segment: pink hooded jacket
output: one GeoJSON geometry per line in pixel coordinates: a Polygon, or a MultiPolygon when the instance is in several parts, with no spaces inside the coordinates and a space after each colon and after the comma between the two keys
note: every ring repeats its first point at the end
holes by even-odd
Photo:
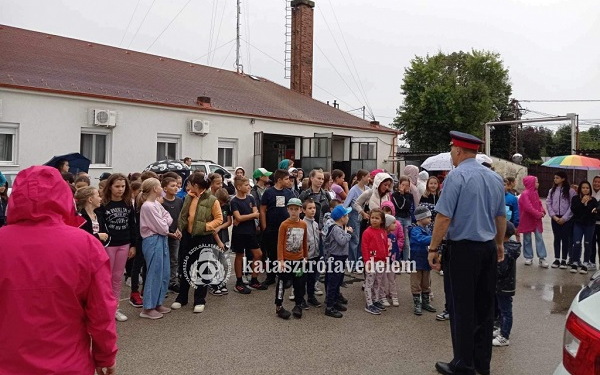
{"type": "Polygon", "coordinates": [[[520,217],[519,228],[519,233],[531,233],[537,230],[541,233],[543,232],[542,216],[545,212],[543,207],[537,190],[535,186],[536,177],[532,176],[527,176],[522,180],[525,187],[525,191],[520,196],[518,201],[520,217]]]}
{"type": "MultiPolygon", "coordinates": [[[[399,250],[402,251],[403,249],[405,240],[404,229],[401,223],[397,220],[396,221],[396,230],[394,234],[396,237],[396,241],[398,245],[399,250]]],[[[391,208],[391,212],[392,216],[395,216],[395,211],[394,204],[390,201],[386,201],[381,203],[381,208],[386,207],[387,207],[391,208]]]]}
{"type": "Polygon", "coordinates": [[[67,223],[73,223],[74,211],[72,192],[55,168],[36,166],[20,172],[17,176],[9,202],[8,225],[0,229],[0,321],[0,374],[57,374],[70,375],[93,374],[95,367],[108,367],[114,365],[117,352],[117,339],[115,321],[116,302],[112,292],[109,259],[103,247],[98,240],[88,233],[67,223]]]}
{"type": "Polygon", "coordinates": [[[417,186],[418,182],[419,170],[417,166],[411,165],[407,165],[404,169],[404,174],[409,178],[410,182],[410,193],[412,194],[415,207],[419,204],[422,194],[420,194],[417,186]]]}

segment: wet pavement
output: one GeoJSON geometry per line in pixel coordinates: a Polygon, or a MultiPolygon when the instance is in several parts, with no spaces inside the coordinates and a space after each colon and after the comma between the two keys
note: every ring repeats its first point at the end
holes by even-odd
{"type": "MultiPolygon", "coordinates": [[[[396,278],[400,299],[400,307],[391,307],[379,317],[364,312],[364,299],[360,283],[349,284],[342,292],[350,302],[342,320],[323,316],[324,308],[306,310],[302,319],[280,320],[274,314],[274,290],[254,291],[248,296],[231,292],[226,296],[208,296],[205,313],[193,314],[191,305],[155,321],[138,318],[140,309],[135,309],[125,301],[121,302],[121,310],[130,317],[127,322],[117,323],[119,338],[118,370],[120,374],[391,374],[436,374],[434,363],[440,360],[449,361],[452,357],[449,323],[436,321],[434,313],[425,312],[419,317],[413,314],[408,274],[396,278]]],[[[525,266],[522,255],[518,262],[518,285],[513,307],[514,322],[509,347],[493,348],[492,374],[551,374],[562,359],[562,338],[566,314],[573,298],[592,275],[570,274],[568,270],[543,269],[537,265],[537,256],[533,266],[525,266]]],[[[443,307],[443,277],[432,273],[433,304],[440,311],[443,307]]],[[[553,261],[551,223],[546,219],[544,236],[549,262],[553,261]]],[[[292,302],[288,300],[286,291],[285,307],[291,310],[292,302]]],[[[169,306],[174,298],[172,294],[166,299],[169,306]]]]}

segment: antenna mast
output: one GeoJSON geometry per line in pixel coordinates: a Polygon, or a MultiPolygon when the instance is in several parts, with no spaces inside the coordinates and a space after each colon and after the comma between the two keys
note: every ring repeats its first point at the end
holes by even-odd
{"type": "Polygon", "coordinates": [[[241,12],[241,0],[237,0],[237,26],[236,47],[236,69],[237,73],[243,73],[243,65],[240,64],[240,53],[241,47],[240,43],[241,37],[240,29],[241,17],[240,18],[241,12]]]}

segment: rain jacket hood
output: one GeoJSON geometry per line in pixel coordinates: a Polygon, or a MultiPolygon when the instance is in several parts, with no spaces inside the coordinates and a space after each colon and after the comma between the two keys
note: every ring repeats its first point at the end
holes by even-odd
{"type": "Polygon", "coordinates": [[[0,311],[6,312],[0,315],[0,372],[8,374],[92,374],[95,367],[108,367],[114,365],[117,352],[117,339],[115,322],[116,300],[112,292],[110,264],[108,256],[99,241],[84,230],[70,226],[82,217],[75,216],[71,191],[55,168],[35,166],[18,173],[9,202],[9,225],[0,228],[0,311]]]}
{"type": "Polygon", "coordinates": [[[25,223],[35,224],[40,223],[65,223],[71,226],[79,227],[86,221],[75,213],[73,195],[69,187],[62,178],[57,169],[49,167],[37,166],[26,169],[19,173],[15,181],[9,201],[10,216],[8,215],[8,224],[25,223]]]}
{"type": "MultiPolygon", "coordinates": [[[[246,172],[244,168],[240,166],[239,166],[235,168],[234,174],[235,176],[235,172],[236,172],[241,169],[243,171],[244,175],[245,176],[246,176],[246,172]]],[[[232,179],[233,181],[233,178],[232,179]]]]}
{"type": "Polygon", "coordinates": [[[387,207],[391,209],[391,215],[393,216],[397,215],[395,213],[395,209],[394,204],[390,201],[386,201],[381,204],[381,208],[387,207]]]}
{"type": "Polygon", "coordinates": [[[393,181],[392,177],[387,173],[383,172],[377,174],[374,179],[373,185],[372,194],[369,201],[369,205],[370,209],[376,208],[380,208],[382,203],[390,200],[390,192],[386,192],[383,196],[380,196],[379,187],[384,180],[389,180],[393,181]]]}
{"type": "Polygon", "coordinates": [[[537,230],[540,233],[543,233],[542,216],[545,212],[543,207],[537,190],[535,186],[536,181],[536,177],[532,176],[525,176],[523,182],[525,189],[518,201],[520,218],[519,225],[519,233],[531,233],[537,230]]]}

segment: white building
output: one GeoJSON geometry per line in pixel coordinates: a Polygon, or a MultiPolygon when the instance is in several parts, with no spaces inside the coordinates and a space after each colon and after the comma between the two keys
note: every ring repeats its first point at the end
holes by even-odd
{"type": "MultiPolygon", "coordinates": [[[[304,93],[293,91],[262,78],[108,46],[0,25],[0,171],[12,172],[45,162],[55,155],[79,151],[92,161],[89,175],[96,177],[103,172],[139,172],[150,163],[160,159],[186,157],[211,159],[228,168],[241,165],[248,171],[261,166],[273,171],[281,158],[295,159],[295,164],[307,169],[319,166],[326,169],[339,168],[350,174],[359,168],[374,169],[378,167],[393,170],[393,162],[388,160],[395,152],[396,133],[391,129],[361,119],[313,99],[303,83],[304,93]]],[[[296,6],[307,7],[310,2],[300,0],[296,6]]],[[[312,61],[309,78],[312,91],[312,61]]],[[[299,79],[307,79],[305,69],[299,79]]]]}

